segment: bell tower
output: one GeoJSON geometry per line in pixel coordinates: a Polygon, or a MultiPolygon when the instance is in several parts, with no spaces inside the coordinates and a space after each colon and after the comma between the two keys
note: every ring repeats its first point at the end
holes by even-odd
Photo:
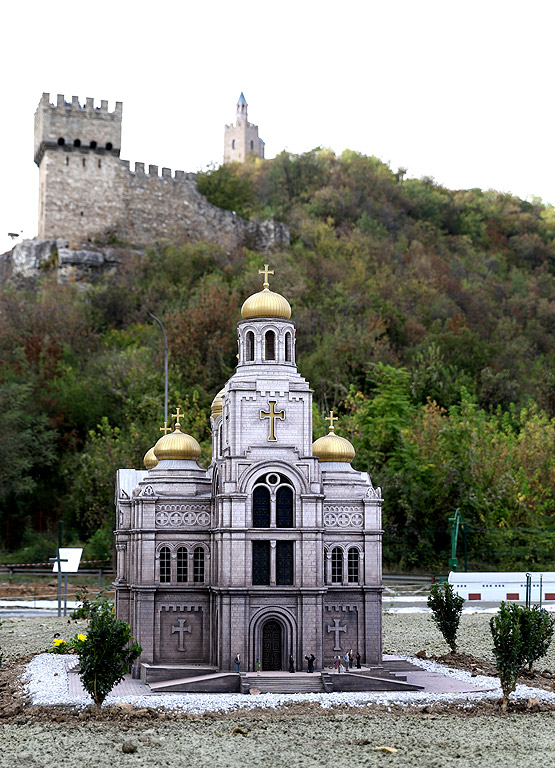
{"type": "Polygon", "coordinates": [[[242,91],[236,106],[236,124],[226,125],[224,136],[224,163],[239,162],[245,162],[248,156],[252,156],[264,159],[264,142],[259,138],[257,126],[248,122],[248,104],[242,91]]]}

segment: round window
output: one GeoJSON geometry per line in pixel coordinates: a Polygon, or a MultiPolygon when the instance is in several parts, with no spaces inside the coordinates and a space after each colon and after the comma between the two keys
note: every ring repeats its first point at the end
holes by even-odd
{"type": "Polygon", "coordinates": [[[279,481],[279,476],[275,474],[271,474],[267,476],[267,481],[269,485],[276,485],[279,481]]]}

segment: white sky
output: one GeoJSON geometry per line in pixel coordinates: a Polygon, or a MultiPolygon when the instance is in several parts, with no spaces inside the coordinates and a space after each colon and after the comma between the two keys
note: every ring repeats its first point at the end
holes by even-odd
{"type": "Polygon", "coordinates": [[[0,254],[13,245],[6,232],[21,232],[25,238],[36,236],[38,171],[33,161],[33,116],[42,92],[87,98],[124,101],[121,158],[191,171],[222,161],[224,124],[234,122],[236,99],[243,90],[249,104],[249,119],[258,125],[269,158],[286,148],[296,154],[321,145],[340,152],[346,147],[382,158],[393,167],[406,166],[409,176],[432,176],[447,188],[494,188],[555,203],[555,163],[553,153],[553,95],[555,4],[552,0],[303,0],[258,0],[252,3],[229,0],[162,0],[156,3],[99,0],[66,4],[22,0],[3,4],[0,19],[0,146],[2,150],[0,182],[0,254]]]}

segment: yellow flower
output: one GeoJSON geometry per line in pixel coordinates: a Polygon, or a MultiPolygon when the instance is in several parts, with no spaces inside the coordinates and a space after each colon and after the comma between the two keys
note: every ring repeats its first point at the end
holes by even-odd
{"type": "Polygon", "coordinates": [[[54,645],[57,647],[65,643],[65,640],[64,640],[60,638],[55,638],[53,641],[54,645]]]}
{"type": "Polygon", "coordinates": [[[82,633],[77,635],[77,639],[81,641],[85,641],[87,639],[87,635],[82,633]]]}

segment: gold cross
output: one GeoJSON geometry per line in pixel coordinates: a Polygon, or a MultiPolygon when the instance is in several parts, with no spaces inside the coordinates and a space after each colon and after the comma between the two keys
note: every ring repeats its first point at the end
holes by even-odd
{"type": "Polygon", "coordinates": [[[263,288],[269,288],[268,276],[271,275],[269,274],[274,275],[275,274],[274,270],[269,270],[269,266],[270,265],[266,264],[264,266],[264,270],[259,270],[258,273],[260,274],[264,274],[264,279],[263,288]]]}
{"type": "Polygon", "coordinates": [[[167,425],[167,422],[164,422],[164,426],[160,428],[160,431],[163,431],[165,435],[166,434],[171,431],[172,431],[170,426],[169,428],[167,425]]]}
{"type": "Polygon", "coordinates": [[[334,426],[334,422],[338,421],[338,417],[334,417],[334,413],[332,409],[330,412],[330,416],[325,418],[326,421],[327,419],[330,423],[329,428],[330,433],[334,432],[335,428],[334,426]]]}
{"type": "Polygon", "coordinates": [[[180,413],[180,409],[178,406],[176,410],[176,414],[172,414],[172,418],[176,419],[175,427],[177,430],[180,426],[180,420],[183,415],[184,417],[184,413],[180,413]]]}
{"type": "Polygon", "coordinates": [[[275,410],[276,401],[269,401],[269,411],[267,412],[261,410],[260,415],[261,419],[270,418],[270,434],[267,441],[276,441],[277,439],[275,435],[275,419],[277,418],[283,420],[285,419],[285,411],[277,412],[275,410]]]}

